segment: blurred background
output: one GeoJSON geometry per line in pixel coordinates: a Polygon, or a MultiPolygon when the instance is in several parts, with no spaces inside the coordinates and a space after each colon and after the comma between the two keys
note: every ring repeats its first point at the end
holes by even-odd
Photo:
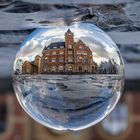
{"type": "Polygon", "coordinates": [[[0,0],[0,140],[71,140],[132,140],[130,139],[140,140],[140,103],[140,44],[140,0],[76,0],[4,0],[0,0]],[[33,120],[23,111],[16,99],[12,86],[12,67],[16,53],[20,45],[27,35],[31,33],[35,29],[41,27],[46,27],[50,25],[68,25],[72,23],[76,23],[79,22],[85,22],[94,24],[102,29],[115,41],[119,48],[123,57],[125,65],[125,88],[121,100],[115,109],[107,118],[97,125],[82,131],[74,132],[57,132],[44,127],[33,120]]]}

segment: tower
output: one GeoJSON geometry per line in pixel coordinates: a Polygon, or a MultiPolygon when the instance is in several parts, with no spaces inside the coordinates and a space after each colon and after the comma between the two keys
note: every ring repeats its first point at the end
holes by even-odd
{"type": "Polygon", "coordinates": [[[74,35],[71,31],[69,28],[65,34],[65,64],[66,62],[65,68],[66,72],[74,72],[74,35]]]}
{"type": "Polygon", "coordinates": [[[65,47],[71,49],[69,48],[73,48],[74,40],[74,35],[71,31],[69,28],[65,34],[65,47]]]}

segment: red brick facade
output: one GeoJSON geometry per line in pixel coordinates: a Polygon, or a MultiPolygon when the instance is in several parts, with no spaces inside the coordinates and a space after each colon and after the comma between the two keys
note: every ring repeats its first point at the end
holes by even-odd
{"type": "Polygon", "coordinates": [[[74,42],[74,35],[69,29],[65,34],[65,42],[55,42],[51,44],[48,46],[46,46],[42,52],[43,55],[41,61],[40,69],[40,73],[96,73],[97,65],[93,60],[93,57],[92,52],[89,47],[84,44],[83,41],[79,40],[78,42],[74,42]]]}

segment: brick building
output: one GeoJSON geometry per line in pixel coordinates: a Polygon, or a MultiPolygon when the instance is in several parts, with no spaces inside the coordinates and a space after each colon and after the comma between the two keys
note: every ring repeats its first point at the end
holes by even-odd
{"type": "Polygon", "coordinates": [[[68,28],[68,30],[65,34],[65,42],[56,42],[52,43],[44,48],[42,52],[43,55],[41,61],[40,69],[40,73],[96,73],[97,65],[93,60],[93,57],[92,52],[89,47],[84,44],[83,41],[79,40],[78,42],[74,42],[74,34],[68,28]]]}
{"type": "Polygon", "coordinates": [[[97,69],[97,64],[94,62],[92,52],[89,47],[84,44],[83,41],[79,40],[78,42],[74,42],[74,34],[68,28],[68,30],[65,34],[65,42],[54,42],[50,44],[47,46],[45,46],[42,52],[42,56],[40,57],[38,54],[35,58],[35,61],[31,63],[27,61],[24,62],[22,68],[22,73],[25,74],[31,74],[38,73],[42,74],[47,73],[76,73],[96,73],[97,69]]]}
{"type": "Polygon", "coordinates": [[[25,61],[22,66],[22,74],[35,74],[39,73],[39,68],[41,60],[41,58],[38,54],[35,58],[35,61],[33,62],[25,61]]]}

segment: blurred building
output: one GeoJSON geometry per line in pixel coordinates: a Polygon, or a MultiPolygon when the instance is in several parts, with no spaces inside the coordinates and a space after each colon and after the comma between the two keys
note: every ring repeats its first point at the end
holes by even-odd
{"type": "Polygon", "coordinates": [[[23,110],[20,106],[14,94],[10,92],[11,93],[0,93],[0,140],[67,140],[120,140],[139,140],[140,138],[139,130],[140,128],[140,112],[139,105],[140,95],[140,91],[125,91],[119,103],[113,112],[105,119],[100,123],[88,129],[82,130],[84,131],[74,132],[59,132],[52,130],[49,129],[39,124],[29,117],[23,110]]]}
{"type": "Polygon", "coordinates": [[[140,138],[139,130],[140,128],[140,112],[139,105],[140,95],[140,91],[128,91],[126,92],[125,92],[120,102],[111,114],[99,124],[94,128],[94,132],[96,135],[94,139],[95,140],[130,140],[134,139],[135,140],[139,140],[140,138]]]}

